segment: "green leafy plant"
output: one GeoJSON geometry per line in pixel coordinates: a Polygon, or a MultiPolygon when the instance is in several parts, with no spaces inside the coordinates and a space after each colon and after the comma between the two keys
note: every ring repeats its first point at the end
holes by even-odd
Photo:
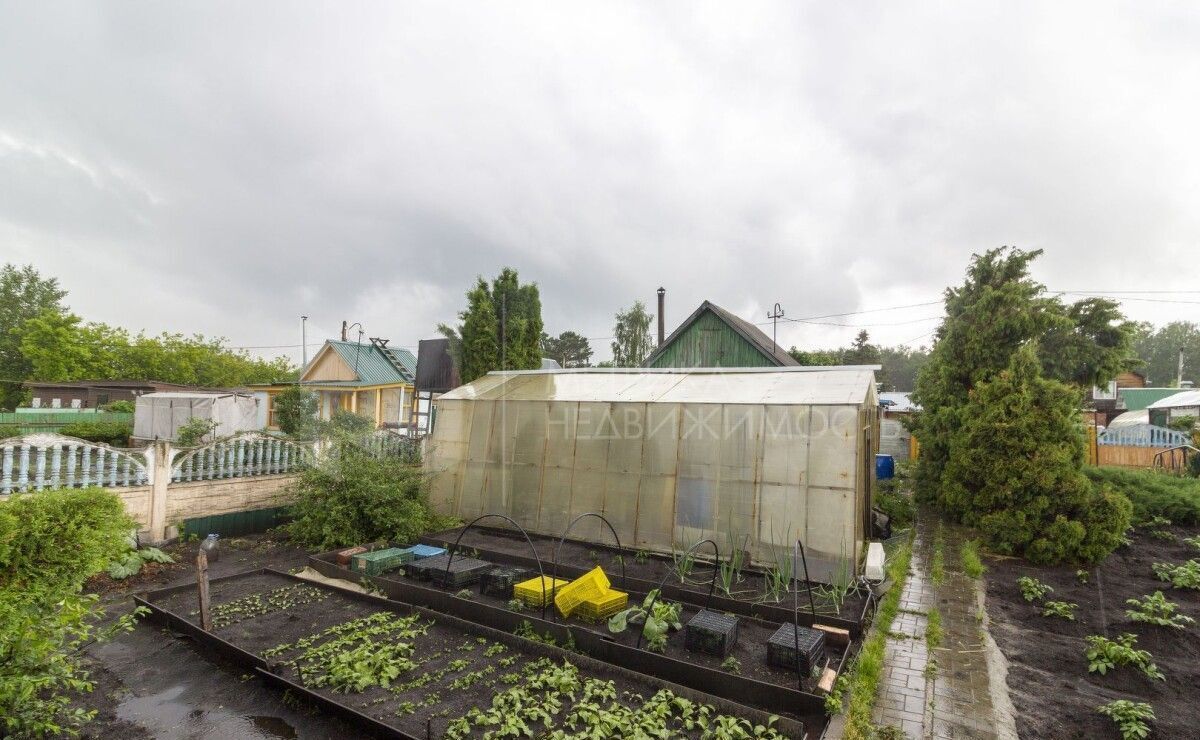
{"type": "Polygon", "coordinates": [[[729,656],[722,661],[721,668],[726,671],[735,674],[740,674],[741,670],[741,662],[735,656],[729,656]]]}
{"type": "Polygon", "coordinates": [[[458,598],[469,600],[473,599],[475,594],[472,590],[468,588],[464,588],[454,594],[458,598]]]}
{"type": "Polygon", "coordinates": [[[644,550],[638,550],[635,554],[634,559],[636,563],[640,564],[644,564],[650,559],[650,555],[648,551],[644,550]]]}
{"type": "Polygon", "coordinates": [[[80,594],[84,580],[105,568],[111,560],[128,548],[128,536],[133,526],[118,496],[99,488],[46,491],[0,498],[0,735],[19,737],[75,735],[96,713],[73,704],[73,697],[92,690],[93,684],[80,654],[84,647],[93,642],[102,642],[130,629],[145,610],[137,609],[103,628],[97,626],[104,615],[96,596],[80,594]]]}
{"type": "Polygon", "coordinates": [[[1055,617],[1065,619],[1071,621],[1075,621],[1075,611],[1079,605],[1072,603],[1061,601],[1046,601],[1044,605],[1042,616],[1049,617],[1055,617]]]}
{"type": "Polygon", "coordinates": [[[215,420],[193,416],[177,429],[175,441],[179,445],[185,447],[193,447],[212,440],[218,426],[215,420]]]}
{"type": "Polygon", "coordinates": [[[1049,593],[1053,591],[1053,588],[1037,579],[1032,577],[1022,576],[1017,579],[1017,584],[1023,597],[1027,602],[1040,601],[1049,593]]]}
{"type": "Polygon", "coordinates": [[[419,466],[396,458],[377,458],[353,446],[347,446],[340,454],[329,456],[303,471],[293,489],[297,501],[292,508],[293,521],[287,525],[287,532],[301,545],[327,550],[381,540],[412,542],[427,531],[443,528],[447,520],[434,514],[428,506],[428,478],[419,466]]]}
{"type": "Polygon", "coordinates": [[[641,605],[623,610],[612,616],[607,623],[610,632],[621,633],[631,624],[644,624],[642,632],[647,649],[657,652],[664,652],[670,630],[682,630],[681,617],[682,607],[679,603],[669,602],[658,598],[658,590],[654,589],[646,597],[641,605]]]}
{"type": "Polygon", "coordinates": [[[1083,584],[1087,584],[1089,581],[1089,571],[1085,569],[1076,570],[1075,575],[1078,583],[1083,584]]]}
{"type": "Polygon", "coordinates": [[[1195,535],[1190,537],[1181,538],[1182,542],[1189,545],[1194,548],[1200,549],[1200,535],[1195,535]]]}
{"type": "Polygon", "coordinates": [[[120,413],[133,414],[136,410],[136,405],[134,401],[130,400],[119,400],[108,403],[101,407],[103,411],[110,413],[120,413]]]}
{"type": "Polygon", "coordinates": [[[1179,613],[1177,605],[1166,598],[1160,590],[1139,599],[1133,598],[1125,600],[1130,609],[1126,610],[1126,615],[1133,621],[1180,629],[1195,623],[1195,619],[1179,613]]]}
{"type": "Polygon", "coordinates": [[[1200,561],[1193,559],[1179,565],[1157,562],[1152,565],[1153,572],[1160,580],[1168,582],[1175,588],[1200,589],[1200,561]]]}
{"type": "Polygon", "coordinates": [[[526,608],[525,602],[518,598],[513,598],[508,601],[506,605],[509,610],[514,611],[521,611],[526,608]]]}
{"type": "Polygon", "coordinates": [[[175,562],[171,556],[156,547],[146,547],[136,550],[130,550],[110,563],[107,570],[109,576],[116,580],[120,580],[134,576],[140,573],[144,563],[151,562],[167,564],[175,562]]]}
{"type": "Polygon", "coordinates": [[[1096,708],[1099,712],[1111,718],[1117,725],[1123,740],[1140,740],[1149,736],[1151,730],[1146,722],[1156,720],[1151,704],[1124,700],[1116,700],[1096,708]]]}
{"type": "Polygon", "coordinates": [[[942,619],[940,611],[936,608],[931,608],[926,615],[927,619],[925,634],[926,645],[928,650],[933,650],[940,646],[944,634],[942,626],[942,619]]]}
{"type": "Polygon", "coordinates": [[[1147,676],[1153,679],[1164,680],[1165,676],[1153,662],[1151,654],[1147,651],[1134,648],[1137,639],[1135,634],[1126,633],[1119,636],[1115,641],[1101,636],[1089,636],[1085,638],[1088,646],[1085,654],[1089,663],[1089,672],[1096,672],[1105,675],[1110,671],[1123,666],[1129,665],[1137,668],[1147,676]]]}

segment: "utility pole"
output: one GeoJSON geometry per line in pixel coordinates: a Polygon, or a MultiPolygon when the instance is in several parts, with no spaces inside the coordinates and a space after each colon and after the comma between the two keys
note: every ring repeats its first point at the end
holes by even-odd
{"type": "Polygon", "coordinates": [[[307,363],[306,325],[307,318],[306,314],[301,316],[302,324],[302,367],[306,367],[307,363]]]}
{"type": "Polygon", "coordinates": [[[773,333],[772,337],[773,341],[773,353],[776,357],[778,354],[777,339],[777,325],[778,319],[784,317],[784,310],[777,301],[774,305],[773,311],[766,317],[773,320],[773,333]]]}
{"type": "Polygon", "coordinates": [[[1182,388],[1184,369],[1184,356],[1185,348],[1181,346],[1178,351],[1177,378],[1177,387],[1182,388]]]}

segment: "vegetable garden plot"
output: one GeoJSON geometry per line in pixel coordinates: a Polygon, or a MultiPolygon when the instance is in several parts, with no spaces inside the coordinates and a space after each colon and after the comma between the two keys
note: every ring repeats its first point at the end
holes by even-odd
{"type": "Polygon", "coordinates": [[[1148,723],[1152,738],[1197,737],[1200,708],[1200,590],[1161,580],[1154,564],[1181,564],[1200,558],[1200,530],[1153,523],[1139,526],[1128,545],[1120,547],[1097,566],[1034,566],[1018,559],[988,559],[986,576],[989,631],[1008,662],[1008,689],[1016,712],[1017,730],[1021,738],[1083,739],[1121,737],[1114,720],[1098,712],[1098,707],[1120,700],[1150,704],[1157,719],[1148,723]],[[1086,655],[1096,642],[1100,653],[1116,652],[1115,665],[1107,666],[1101,654],[1093,661],[1086,655]],[[1147,651],[1146,661],[1155,671],[1142,670],[1132,652],[1147,651]],[[1112,649],[1122,644],[1123,635],[1134,635],[1131,650],[1112,649]],[[1160,671],[1162,680],[1149,674],[1160,671]]]}
{"type": "MultiPolygon", "coordinates": [[[[815,691],[820,671],[804,676],[802,688],[798,688],[796,670],[771,666],[768,662],[768,641],[781,624],[744,616],[740,617],[736,645],[724,656],[687,649],[685,632],[672,624],[684,625],[700,612],[702,608],[662,599],[656,610],[673,605],[677,610],[670,620],[672,626],[663,633],[661,646],[652,646],[645,636],[637,648],[641,625],[630,625],[623,631],[614,635],[607,620],[596,623],[577,618],[552,618],[553,606],[547,607],[545,622],[540,617],[541,609],[514,602],[505,596],[472,590],[469,594],[440,589],[395,572],[367,579],[391,598],[412,603],[508,631],[518,630],[563,644],[569,641],[579,650],[599,659],[778,714],[792,712],[824,722],[824,695],[815,691]]],[[[852,646],[827,644],[817,667],[842,671],[852,646]]],[[[333,552],[310,557],[310,565],[326,577],[353,577],[337,565],[333,552]]],[[[632,593],[628,605],[643,605],[645,594],[632,593]]],[[[619,587],[619,578],[614,577],[614,588],[619,587]]]]}
{"type": "Polygon", "coordinates": [[[143,601],[161,618],[249,666],[270,671],[277,680],[290,682],[326,706],[357,715],[370,729],[401,737],[470,737],[528,732],[529,736],[585,737],[629,735],[637,728],[676,737],[803,737],[803,727],[792,719],[778,718],[574,654],[431,611],[304,581],[278,572],[266,570],[211,581],[214,619],[222,619],[210,635],[195,627],[195,587],[177,587],[148,594],[143,601]]]}
{"type": "MultiPolygon", "coordinates": [[[[567,539],[558,552],[559,577],[575,578],[599,564],[605,569],[616,588],[621,588],[620,577],[623,565],[630,589],[646,592],[674,570],[686,572],[686,581],[681,583],[677,575],[668,576],[664,592],[668,597],[694,604],[703,604],[713,571],[711,564],[700,559],[689,562],[656,554],[605,544],[567,539]]],[[[781,589],[788,575],[778,569],[771,571],[747,566],[734,569],[727,564],[717,575],[717,588],[714,609],[782,622],[791,619],[792,592],[781,589]]],[[[841,584],[812,583],[815,604],[820,623],[848,630],[857,638],[873,607],[865,589],[851,589],[848,574],[841,584]]],[[[460,546],[462,552],[498,563],[535,567],[534,559],[526,541],[513,531],[475,526],[463,536],[460,546]]],[[[558,539],[529,534],[547,575],[551,576],[558,539]]],[[[460,530],[454,529],[422,537],[422,541],[447,547],[453,544],[460,530]]],[[[810,624],[807,587],[800,586],[801,624],[810,624]]],[[[728,559],[727,547],[722,544],[722,560],[728,559]]],[[[789,551],[780,555],[782,560],[791,559],[789,551]]]]}

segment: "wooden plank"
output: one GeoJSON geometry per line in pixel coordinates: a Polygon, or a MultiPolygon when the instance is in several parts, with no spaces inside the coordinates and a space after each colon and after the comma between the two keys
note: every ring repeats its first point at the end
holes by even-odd
{"type": "Polygon", "coordinates": [[[821,624],[813,624],[814,629],[822,631],[826,634],[826,641],[833,645],[845,646],[849,644],[850,639],[850,635],[848,630],[821,624]]]}
{"type": "Polygon", "coordinates": [[[202,630],[211,631],[212,627],[211,620],[207,554],[201,548],[197,556],[197,578],[199,607],[202,630]]]}

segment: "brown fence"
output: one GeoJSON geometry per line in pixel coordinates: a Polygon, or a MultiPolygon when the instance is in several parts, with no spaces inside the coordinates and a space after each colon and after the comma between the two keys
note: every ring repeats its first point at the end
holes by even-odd
{"type": "Polygon", "coordinates": [[[1106,445],[1100,445],[1097,447],[1098,457],[1097,464],[1101,465],[1149,468],[1153,466],[1155,455],[1169,448],[1159,447],[1126,446],[1106,445]]]}

